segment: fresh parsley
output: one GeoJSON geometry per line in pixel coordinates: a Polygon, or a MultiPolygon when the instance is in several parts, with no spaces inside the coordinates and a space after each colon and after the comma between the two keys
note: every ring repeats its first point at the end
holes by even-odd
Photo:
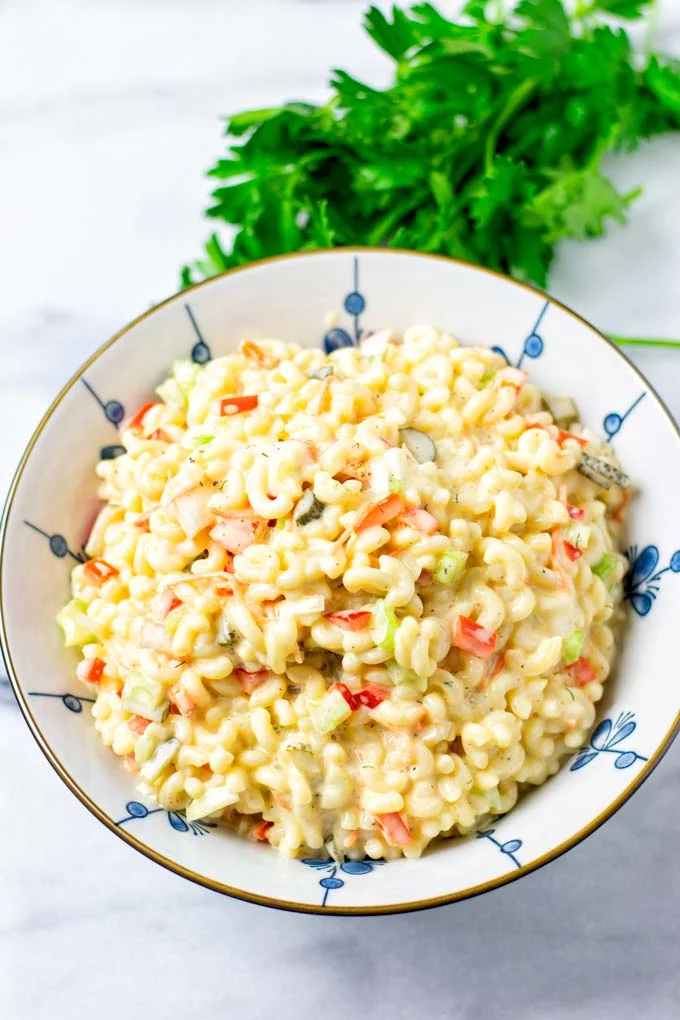
{"type": "Polygon", "coordinates": [[[229,246],[213,234],[205,246],[205,257],[182,271],[183,286],[241,263],[280,253],[342,245],[386,245],[439,253],[474,261],[544,286],[557,244],[564,238],[583,239],[602,234],[609,219],[623,222],[640,188],[622,194],[601,169],[606,153],[633,150],[642,139],[680,128],[680,63],[660,55],[635,51],[624,24],[650,12],[650,0],[577,0],[568,12],[561,0],[515,0],[510,10],[501,1],[468,0],[459,19],[450,21],[428,2],[386,14],[372,6],[365,15],[364,29],[394,63],[393,82],[379,90],[341,70],[332,72],[330,100],[323,106],[300,102],[233,115],[226,121],[227,152],[208,173],[219,183],[207,215],[233,229],[229,246]]]}

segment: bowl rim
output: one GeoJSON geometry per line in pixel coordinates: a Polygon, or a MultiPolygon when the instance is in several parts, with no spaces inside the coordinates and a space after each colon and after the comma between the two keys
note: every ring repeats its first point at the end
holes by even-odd
{"type": "Polygon", "coordinates": [[[234,267],[177,292],[133,319],[100,346],[78,368],[57,394],[35,428],[12,477],[0,519],[0,647],[11,686],[27,725],[44,756],[70,791],[111,832],[153,862],[202,887],[254,904],[305,914],[353,916],[386,915],[419,911],[458,902],[507,885],[546,865],[577,845],[604,824],[640,787],[659,763],[680,731],[680,710],[667,732],[640,771],[614,800],[584,827],[528,864],[485,882],[436,897],[379,906],[327,907],[265,896],[237,888],[200,874],[168,858],[115,823],[67,771],[42,731],[34,715],[15,670],[5,620],[3,581],[4,556],[8,525],[14,499],[33,450],[56,409],[85,372],[111,347],[140,323],[175,301],[182,300],[191,292],[238,273],[288,260],[342,254],[375,254],[410,256],[462,266],[487,274],[544,298],[589,329],[621,358],[654,397],[680,444],[680,428],[656,390],[632,361],[607,337],[586,319],[541,289],[492,269],[458,258],[406,249],[369,246],[347,246],[328,249],[313,249],[273,256],[234,267]]]}

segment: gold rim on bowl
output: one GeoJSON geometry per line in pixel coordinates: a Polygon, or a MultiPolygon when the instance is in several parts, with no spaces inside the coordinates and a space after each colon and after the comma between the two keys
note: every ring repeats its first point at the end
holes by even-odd
{"type": "Polygon", "coordinates": [[[530,863],[489,881],[438,897],[397,904],[360,907],[328,907],[267,897],[236,888],[199,874],[162,855],[113,822],[79,785],[59,760],[37,722],[19,681],[14,665],[5,620],[3,580],[3,565],[8,523],[14,499],[33,449],[60,403],[86,371],[116,342],[140,323],[174,301],[183,300],[187,294],[222,278],[265,265],[298,258],[338,254],[393,253],[461,265],[489,274],[546,299],[589,328],[623,360],[654,397],[680,443],[680,429],[655,389],[622,351],[587,320],[540,289],[508,277],[497,271],[460,259],[396,248],[383,248],[366,246],[304,251],[270,257],[228,270],[177,293],[134,319],[97,349],[63,387],[39,422],[22,456],[11,482],[0,521],[0,645],[11,685],[22,713],[43,754],[66,785],[88,810],[113,833],[149,859],[169,870],[201,886],[247,902],[296,912],[325,915],[384,915],[416,911],[457,902],[514,882],[557,858],[578,844],[612,816],[644,782],[661,760],[680,730],[680,710],[662,740],[638,774],[605,809],[580,830],[530,863]]]}

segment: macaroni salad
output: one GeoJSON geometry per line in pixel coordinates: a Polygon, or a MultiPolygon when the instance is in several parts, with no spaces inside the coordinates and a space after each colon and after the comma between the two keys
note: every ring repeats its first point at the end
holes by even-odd
{"type": "Polygon", "coordinates": [[[239,351],[201,366],[177,362],[156,403],[145,405],[120,428],[126,454],[97,466],[103,507],[88,539],[88,561],[72,570],[72,600],[58,615],[68,645],[83,649],[77,675],[95,693],[94,722],[103,741],[137,774],[140,792],[190,819],[222,820],[290,857],[325,848],[335,859],[417,857],[436,836],[467,834],[511,809],[523,787],[542,784],[586,739],[613,660],[626,560],[618,549],[630,488],[610,449],[579,423],[569,398],[548,398],[492,349],[466,347],[430,326],[413,328],[397,338],[387,329],[329,355],[274,340],[243,341],[239,351]]]}

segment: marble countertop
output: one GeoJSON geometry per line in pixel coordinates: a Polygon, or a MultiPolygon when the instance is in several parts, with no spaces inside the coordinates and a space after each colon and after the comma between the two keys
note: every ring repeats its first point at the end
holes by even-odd
{"type": "MultiPolygon", "coordinates": [[[[115,1017],[214,1020],[227,1015],[237,1020],[376,1017],[394,1020],[566,1020],[669,1020],[678,1016],[680,921],[678,786],[680,778],[680,741],[641,790],[602,830],[561,859],[518,883],[470,901],[417,915],[365,919],[297,916],[236,902],[186,883],[138,855],[108,832],[79,805],[39,753],[6,686],[0,687],[0,1015],[5,1020],[111,1020],[115,1017]]],[[[5,491],[21,449],[54,393],[88,354],[127,320],[176,289],[178,265],[195,256],[210,227],[199,219],[208,191],[201,174],[220,149],[219,113],[291,98],[320,98],[328,67],[341,64],[380,83],[387,69],[359,30],[360,0],[0,0],[0,490],[5,491]]],[[[605,240],[562,248],[552,279],[552,293],[605,330],[633,335],[680,336],[680,138],[659,140],[610,168],[619,183],[646,185],[626,230],[613,227],[605,240]]],[[[633,355],[675,414],[680,417],[680,353],[646,350],[633,355]]],[[[680,12],[674,0],[660,3],[665,45],[680,54],[680,12]]]]}

